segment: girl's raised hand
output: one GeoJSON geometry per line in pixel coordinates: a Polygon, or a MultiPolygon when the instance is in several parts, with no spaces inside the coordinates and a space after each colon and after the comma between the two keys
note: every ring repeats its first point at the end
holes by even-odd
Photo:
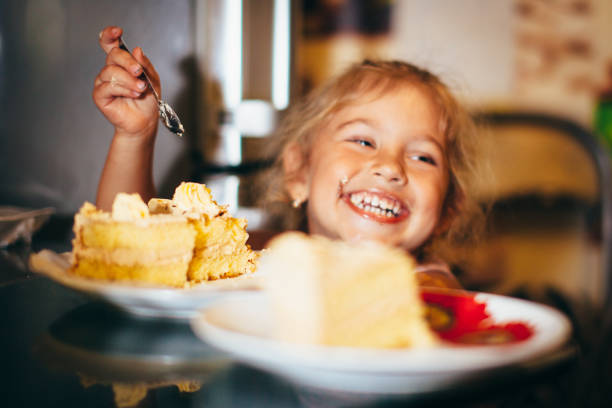
{"type": "Polygon", "coordinates": [[[154,135],[157,127],[158,119],[158,109],[156,100],[145,81],[138,78],[144,69],[159,95],[161,94],[159,77],[153,66],[140,47],[134,48],[131,54],[119,48],[118,40],[123,30],[119,27],[109,26],[100,32],[99,43],[107,55],[105,65],[95,79],[93,92],[92,96],[95,104],[109,121],[114,125],[117,136],[142,137],[154,135]]]}

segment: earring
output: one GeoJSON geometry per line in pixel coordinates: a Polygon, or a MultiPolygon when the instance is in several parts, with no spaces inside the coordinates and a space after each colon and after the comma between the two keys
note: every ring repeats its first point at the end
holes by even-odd
{"type": "Polygon", "coordinates": [[[293,208],[298,208],[302,205],[303,201],[302,199],[294,199],[292,203],[293,208]]]}

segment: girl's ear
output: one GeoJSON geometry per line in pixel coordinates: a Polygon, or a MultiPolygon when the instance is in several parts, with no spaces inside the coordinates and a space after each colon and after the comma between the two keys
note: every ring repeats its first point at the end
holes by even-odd
{"type": "Polygon", "coordinates": [[[297,142],[292,142],[284,149],[282,159],[286,189],[292,201],[301,203],[307,200],[308,194],[307,172],[308,170],[306,154],[302,150],[297,142]]]}

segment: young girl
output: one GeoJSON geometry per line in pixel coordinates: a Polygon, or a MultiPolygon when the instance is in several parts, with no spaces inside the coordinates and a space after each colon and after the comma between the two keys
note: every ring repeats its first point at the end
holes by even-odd
{"type": "MultiPolygon", "coordinates": [[[[413,254],[420,263],[417,274],[422,285],[460,287],[447,266],[436,260],[432,252],[438,243],[459,236],[465,232],[465,219],[479,208],[470,203],[467,182],[474,169],[472,152],[473,122],[442,82],[434,75],[412,65],[397,61],[365,62],[352,67],[290,109],[276,135],[277,161],[266,180],[272,189],[268,195],[270,201],[290,203],[304,215],[308,232],[342,240],[373,240],[400,247],[413,254]]],[[[138,77],[144,68],[159,92],[159,77],[140,48],[134,49],[133,56],[119,49],[117,41],[123,31],[117,27],[109,27],[100,32],[100,44],[107,54],[106,64],[96,79],[93,95],[96,105],[115,127],[115,132],[99,185],[97,205],[108,210],[117,191],[138,192],[146,201],[155,195],[152,177],[152,154],[158,119],[156,103],[151,93],[138,77]]],[[[282,211],[288,215],[292,211],[287,207],[282,211]]]]}

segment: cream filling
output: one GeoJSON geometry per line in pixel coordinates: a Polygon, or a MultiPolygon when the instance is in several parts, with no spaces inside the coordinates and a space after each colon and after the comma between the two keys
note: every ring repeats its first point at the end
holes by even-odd
{"type": "Polygon", "coordinates": [[[118,193],[116,196],[112,206],[112,218],[118,221],[133,221],[143,219],[150,217],[149,211],[147,206],[138,194],[134,194],[118,193]]]}
{"type": "Polygon", "coordinates": [[[178,209],[177,205],[174,201],[166,199],[156,198],[151,198],[148,203],[148,208],[151,215],[164,214],[172,214],[176,215],[178,213],[178,209]]]}
{"type": "Polygon", "coordinates": [[[183,216],[188,218],[197,220],[201,218],[202,214],[192,209],[187,209],[183,207],[178,204],[173,200],[154,198],[148,201],[148,208],[151,215],[166,215],[183,216]]]}
{"type": "Polygon", "coordinates": [[[175,190],[172,201],[176,204],[178,208],[187,214],[195,213],[198,214],[204,214],[211,218],[221,213],[222,209],[213,199],[209,188],[202,184],[190,182],[182,182],[175,190]]]}
{"type": "Polygon", "coordinates": [[[153,225],[167,223],[187,223],[188,221],[184,216],[169,214],[156,214],[146,218],[128,221],[118,221],[112,218],[109,213],[98,212],[94,214],[77,214],[75,217],[75,227],[78,228],[96,223],[121,224],[125,224],[134,225],[140,227],[147,227],[153,225]]]}

